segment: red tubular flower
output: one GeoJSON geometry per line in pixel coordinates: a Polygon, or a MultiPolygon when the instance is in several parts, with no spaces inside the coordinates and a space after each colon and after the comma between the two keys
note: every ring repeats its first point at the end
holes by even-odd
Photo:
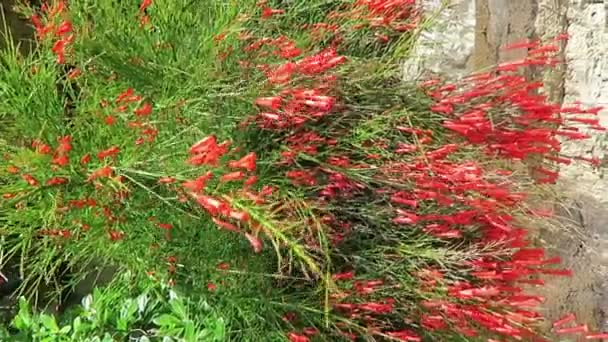
{"type": "Polygon", "coordinates": [[[91,155],[90,154],[86,154],[81,157],[80,162],[83,165],[85,165],[89,163],[91,159],[91,155]]]}
{"type": "Polygon", "coordinates": [[[437,104],[430,107],[431,111],[438,113],[447,114],[452,114],[454,113],[454,109],[453,105],[449,104],[437,104]]]}
{"type": "Polygon", "coordinates": [[[224,263],[220,263],[217,265],[217,269],[220,270],[226,270],[230,269],[230,264],[228,263],[222,262],[224,263]]]}
{"type": "Polygon", "coordinates": [[[261,252],[263,247],[262,245],[262,241],[257,237],[248,233],[245,233],[245,235],[253,249],[255,253],[259,253],[261,252]]]}
{"type": "Polygon", "coordinates": [[[21,170],[18,167],[11,165],[10,164],[7,168],[7,172],[12,174],[16,174],[21,170]]]}
{"type": "Polygon", "coordinates": [[[65,166],[69,164],[69,157],[63,154],[56,154],[53,158],[51,162],[53,164],[60,166],[65,166]]]}
{"type": "Polygon", "coordinates": [[[543,269],[542,268],[541,273],[551,275],[559,276],[563,276],[572,277],[573,275],[573,271],[569,269],[543,269]]]}
{"type": "Polygon", "coordinates": [[[51,186],[66,184],[68,181],[69,180],[63,177],[54,177],[46,181],[45,185],[50,186],[51,186]]]}
{"type": "Polygon", "coordinates": [[[232,181],[241,180],[245,177],[245,175],[243,171],[234,171],[236,172],[232,172],[222,175],[219,180],[221,182],[228,182],[232,181]]]}
{"type": "Polygon", "coordinates": [[[147,116],[151,114],[152,112],[152,106],[150,103],[146,102],[139,108],[133,111],[136,116],[147,116]]]}
{"type": "Polygon", "coordinates": [[[69,72],[67,76],[68,78],[68,79],[72,80],[80,76],[82,73],[81,69],[77,68],[75,68],[69,72]]]}
{"type": "Polygon", "coordinates": [[[125,233],[120,231],[110,230],[108,233],[109,239],[112,241],[118,241],[123,239],[125,234],[125,233]]]}
{"type": "Polygon", "coordinates": [[[72,25],[69,21],[65,21],[65,19],[57,28],[55,32],[55,35],[58,36],[62,36],[72,31],[72,25]]]}
{"type": "Polygon", "coordinates": [[[290,81],[292,76],[296,69],[296,64],[289,62],[280,66],[273,71],[269,71],[265,72],[267,78],[270,83],[275,84],[284,84],[290,81]]]}
{"type": "Polygon", "coordinates": [[[320,96],[314,95],[316,96],[311,96],[307,99],[303,101],[303,103],[310,107],[323,111],[327,112],[331,110],[333,107],[335,103],[335,99],[333,97],[327,96],[320,96]]]}
{"type": "Polygon", "coordinates": [[[458,145],[454,144],[449,144],[444,146],[433,151],[427,152],[425,156],[426,156],[426,158],[433,161],[438,160],[444,159],[449,155],[453,153],[459,149],[458,145]]]}
{"type": "Polygon", "coordinates": [[[334,281],[345,280],[349,280],[353,279],[354,275],[354,272],[352,271],[348,271],[350,272],[338,273],[333,275],[332,278],[334,281]]]}
{"type": "Polygon", "coordinates": [[[420,342],[422,341],[422,339],[419,335],[414,332],[410,330],[404,329],[406,330],[384,332],[386,333],[385,334],[393,338],[401,341],[420,342]]]}
{"type": "Polygon", "coordinates": [[[585,323],[581,325],[569,328],[556,329],[554,333],[561,334],[567,334],[584,333],[588,332],[588,327],[585,323]]]}
{"type": "Polygon", "coordinates": [[[213,175],[210,171],[205,174],[201,176],[198,177],[194,180],[187,181],[182,183],[182,186],[186,189],[194,193],[198,193],[202,191],[205,187],[207,182],[213,177],[213,175]]]}
{"type": "Polygon", "coordinates": [[[49,145],[42,143],[35,145],[35,147],[37,152],[41,154],[50,154],[52,151],[51,147],[49,145]]]}
{"type": "Polygon", "coordinates": [[[51,49],[53,53],[57,55],[64,54],[65,47],[66,43],[64,40],[57,40],[53,45],[51,49]]]}
{"type": "Polygon", "coordinates": [[[402,192],[398,192],[391,196],[391,202],[408,206],[415,208],[417,207],[418,203],[415,199],[411,199],[411,195],[402,192]]]}
{"type": "Polygon", "coordinates": [[[542,248],[524,248],[526,249],[521,249],[516,252],[512,255],[511,260],[520,263],[524,263],[528,261],[539,261],[545,257],[545,250],[542,248]]]}
{"type": "Polygon", "coordinates": [[[261,107],[264,107],[276,110],[281,108],[282,104],[282,98],[277,96],[273,96],[275,97],[263,97],[256,99],[255,104],[261,107]]]}
{"type": "Polygon", "coordinates": [[[230,142],[226,141],[221,144],[217,145],[213,140],[211,144],[205,149],[201,146],[197,147],[199,148],[192,147],[191,152],[193,149],[202,151],[201,153],[195,154],[188,159],[189,163],[196,166],[205,165],[210,165],[215,166],[223,155],[227,153],[230,142]]]}
{"type": "Polygon", "coordinates": [[[391,313],[393,310],[393,306],[392,302],[385,303],[369,302],[367,303],[359,304],[356,308],[374,313],[380,314],[384,314],[391,313]]]}
{"type": "Polygon", "coordinates": [[[193,145],[191,146],[190,151],[189,149],[190,154],[197,154],[206,153],[217,147],[217,141],[215,135],[211,135],[204,138],[193,145]]]}
{"type": "Polygon", "coordinates": [[[291,170],[286,173],[286,175],[292,182],[295,185],[313,186],[316,184],[316,180],[314,176],[309,171],[299,170],[291,170]]]}
{"type": "Polygon", "coordinates": [[[37,31],[41,31],[42,30],[44,26],[39,16],[35,14],[31,16],[30,19],[33,25],[36,29],[37,31]]]}
{"type": "Polygon", "coordinates": [[[501,50],[506,51],[520,49],[529,49],[537,47],[540,43],[541,42],[537,40],[533,41],[525,40],[526,41],[517,42],[506,45],[501,48],[501,50]]]}
{"type": "Polygon", "coordinates": [[[158,181],[159,184],[171,184],[177,181],[176,180],[176,179],[172,177],[160,177],[158,181]]]}
{"type": "Polygon", "coordinates": [[[212,197],[204,195],[197,195],[195,198],[198,203],[212,216],[223,215],[228,216],[230,213],[230,207],[225,203],[212,197]]]}
{"type": "Polygon", "coordinates": [[[230,161],[228,164],[229,167],[235,169],[244,169],[250,172],[251,172],[255,171],[256,167],[256,155],[253,151],[240,159],[236,161],[230,161]]]}
{"type": "Polygon", "coordinates": [[[592,334],[587,334],[585,337],[586,340],[599,340],[608,339],[608,333],[590,333],[592,334]]]}
{"type": "Polygon", "coordinates": [[[87,179],[88,182],[95,180],[99,178],[104,178],[111,177],[113,173],[112,167],[106,166],[92,172],[87,179]]]}
{"type": "Polygon", "coordinates": [[[310,340],[307,336],[301,335],[294,332],[290,332],[287,336],[289,340],[289,342],[309,342],[310,340]]]}
{"type": "Polygon", "coordinates": [[[158,226],[163,229],[169,230],[173,228],[173,225],[168,223],[158,223],[158,226]]]}
{"type": "Polygon", "coordinates": [[[224,229],[238,233],[240,233],[241,232],[239,228],[232,224],[219,219],[215,217],[212,218],[212,219],[215,224],[219,227],[223,229],[224,229]]]}
{"type": "Polygon", "coordinates": [[[68,153],[72,150],[71,141],[71,136],[64,136],[59,138],[58,137],[58,141],[59,145],[56,150],[57,153],[63,154],[68,153]]]}
{"type": "Polygon", "coordinates": [[[104,121],[108,126],[112,126],[114,123],[115,122],[115,118],[111,115],[107,115],[104,119],[104,121]]]}
{"type": "Polygon", "coordinates": [[[103,160],[109,157],[115,158],[118,153],[120,152],[120,148],[117,146],[113,146],[105,150],[98,152],[97,156],[99,160],[103,160]]]}
{"type": "Polygon", "coordinates": [[[39,184],[37,180],[32,176],[29,174],[23,174],[22,177],[30,186],[36,186],[39,184]]]}
{"type": "Polygon", "coordinates": [[[152,0],[142,0],[141,5],[140,3],[139,11],[143,13],[148,7],[152,5],[152,0]]]}
{"type": "Polygon", "coordinates": [[[244,182],[244,186],[247,187],[249,187],[256,183],[258,179],[258,177],[256,176],[251,176],[244,182]]]}
{"type": "Polygon", "coordinates": [[[571,313],[559,319],[553,323],[553,327],[556,328],[565,324],[576,320],[575,314],[571,313]]]}
{"type": "Polygon", "coordinates": [[[506,298],[504,302],[508,305],[512,306],[521,307],[534,307],[545,301],[544,300],[544,297],[538,296],[516,295],[518,296],[510,296],[506,298]]]}
{"type": "Polygon", "coordinates": [[[407,212],[397,208],[397,212],[399,216],[393,219],[393,223],[400,225],[405,224],[412,225],[410,224],[415,224],[420,220],[419,216],[413,213],[407,212]]]}
{"type": "Polygon", "coordinates": [[[118,95],[115,101],[118,105],[118,103],[125,102],[126,99],[134,95],[134,90],[131,88],[129,88],[125,90],[125,91],[118,95]]]}
{"type": "Polygon", "coordinates": [[[268,7],[265,7],[262,12],[262,18],[267,19],[268,19],[276,15],[280,15],[285,13],[285,10],[277,9],[272,9],[268,7]]]}

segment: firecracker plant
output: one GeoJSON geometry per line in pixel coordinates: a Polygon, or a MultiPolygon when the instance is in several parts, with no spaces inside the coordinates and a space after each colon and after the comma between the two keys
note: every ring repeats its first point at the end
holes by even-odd
{"type": "MultiPolygon", "coordinates": [[[[414,0],[191,1],[187,0],[57,0],[34,5],[22,0],[18,8],[35,29],[36,48],[27,56],[13,48],[2,52],[0,79],[0,194],[0,247],[3,266],[16,268],[24,281],[18,291],[38,310],[100,268],[115,268],[114,286],[156,283],[162,290],[188,298],[189,317],[217,317],[223,339],[242,341],[547,341],[553,334],[599,340],[605,336],[567,314],[548,332],[542,329],[542,286],[555,277],[573,275],[532,238],[551,214],[538,195],[558,181],[560,164],[578,163],[600,168],[599,157],[563,154],[562,142],[589,138],[591,130],[602,131],[597,115],[599,108],[551,104],[543,94],[543,83],[522,76],[525,68],[546,69],[560,65],[559,46],[569,38],[564,34],[545,41],[525,41],[504,48],[528,50],[527,57],[457,80],[403,80],[402,66],[432,14],[424,13],[414,0]]],[[[115,339],[163,335],[151,324],[107,331],[115,339]]],[[[183,330],[171,330],[183,338],[183,330]]]]}

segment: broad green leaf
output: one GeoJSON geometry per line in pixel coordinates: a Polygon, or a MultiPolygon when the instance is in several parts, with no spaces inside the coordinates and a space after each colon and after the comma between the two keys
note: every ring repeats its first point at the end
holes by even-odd
{"type": "Polygon", "coordinates": [[[180,299],[172,299],[170,302],[171,307],[173,313],[183,320],[187,319],[187,315],[186,308],[182,300],[180,299]]]}
{"type": "Polygon", "coordinates": [[[165,327],[169,328],[174,327],[180,324],[181,320],[176,317],[172,315],[168,314],[163,314],[158,317],[153,319],[153,322],[160,327],[165,327]]]}
{"type": "Polygon", "coordinates": [[[54,333],[58,332],[59,328],[55,319],[53,316],[42,314],[40,317],[40,321],[45,328],[54,333]]]}

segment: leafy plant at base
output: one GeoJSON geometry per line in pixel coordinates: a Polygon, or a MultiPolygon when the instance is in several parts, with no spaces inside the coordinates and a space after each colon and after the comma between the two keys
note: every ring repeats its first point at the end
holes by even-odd
{"type": "Polygon", "coordinates": [[[82,301],[82,306],[77,306],[62,316],[60,321],[50,314],[40,313],[32,313],[30,306],[22,296],[19,301],[19,311],[13,320],[11,328],[15,331],[4,331],[4,338],[16,341],[111,341],[133,338],[141,342],[161,338],[165,341],[224,341],[226,337],[225,324],[222,318],[217,316],[213,309],[206,303],[192,303],[186,298],[165,287],[160,288],[146,280],[139,284],[149,283],[149,288],[138,289],[139,294],[134,298],[134,291],[117,282],[103,290],[96,289],[93,294],[85,297],[82,301]],[[199,311],[204,307],[206,311],[199,311]]]}

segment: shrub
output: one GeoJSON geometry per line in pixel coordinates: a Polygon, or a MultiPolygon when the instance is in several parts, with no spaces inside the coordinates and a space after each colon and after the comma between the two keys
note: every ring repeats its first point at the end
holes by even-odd
{"type": "MultiPolygon", "coordinates": [[[[37,8],[22,6],[36,28],[38,47],[30,56],[21,56],[14,50],[4,52],[0,78],[3,164],[0,176],[3,234],[1,246],[8,260],[17,260],[24,277],[23,294],[36,297],[39,283],[52,282],[59,267],[71,270],[72,278],[56,284],[57,293],[87,276],[95,265],[112,265],[131,277],[118,278],[119,283],[156,281],[186,295],[196,326],[164,333],[190,340],[197,334],[226,327],[226,339],[245,340],[384,339],[410,341],[502,338],[542,340],[537,327],[543,316],[535,309],[543,297],[527,293],[525,285],[542,286],[547,275],[569,276],[571,272],[552,266],[560,262],[529,242],[530,219],[542,224],[544,212],[530,204],[536,190],[554,183],[559,175],[553,164],[580,161],[596,164],[598,159],[561,155],[561,139],[587,139],[576,123],[600,130],[595,109],[551,105],[538,91],[543,87],[516,74],[529,66],[548,67],[558,64],[556,42],[532,42],[510,48],[531,48],[530,57],[453,83],[432,79],[420,84],[401,80],[400,67],[425,24],[424,14],[411,0],[211,2],[202,7],[187,0],[55,2],[37,8]]],[[[51,317],[42,315],[31,325],[16,327],[39,334],[76,332],[75,323],[56,329],[51,317]]],[[[116,330],[117,319],[94,331],[101,337],[116,330]]],[[[176,305],[160,299],[156,317],[176,305]]],[[[152,320],[160,329],[175,320],[163,315],[166,320],[152,320]]],[[[131,292],[120,292],[120,297],[133,298],[131,292]]]]}

